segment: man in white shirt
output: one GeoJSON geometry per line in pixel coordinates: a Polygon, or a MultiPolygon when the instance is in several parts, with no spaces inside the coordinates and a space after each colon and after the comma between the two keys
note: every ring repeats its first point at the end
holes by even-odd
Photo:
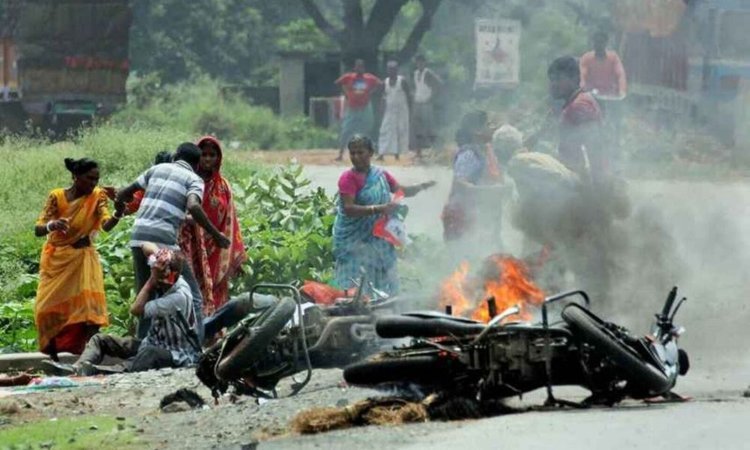
{"type": "Polygon", "coordinates": [[[434,121],[434,105],[433,101],[436,91],[443,83],[439,76],[426,67],[426,58],[420,54],[415,57],[416,69],[413,74],[414,92],[414,105],[412,117],[412,125],[414,133],[414,146],[417,158],[421,158],[423,149],[429,148],[433,145],[435,140],[434,121]]]}

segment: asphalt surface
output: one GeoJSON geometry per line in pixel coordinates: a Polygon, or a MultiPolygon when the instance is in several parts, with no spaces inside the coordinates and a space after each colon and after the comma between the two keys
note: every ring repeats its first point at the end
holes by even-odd
{"type": "MultiPolygon", "coordinates": [[[[637,267],[621,284],[624,307],[618,313],[618,320],[640,329],[648,324],[669,288],[676,283],[689,299],[677,319],[687,330],[680,344],[691,354],[692,371],[679,381],[676,391],[693,399],[687,403],[650,405],[630,401],[616,407],[581,410],[539,409],[545,396],[539,391],[525,397],[519,413],[473,421],[422,424],[397,427],[369,427],[356,432],[342,431],[313,436],[289,437],[262,443],[261,448],[335,448],[364,450],[385,448],[414,449],[471,448],[578,449],[582,448],[645,449],[664,447],[687,449],[750,449],[750,434],[746,428],[750,420],[750,400],[741,395],[750,382],[750,352],[747,348],[750,288],[746,275],[750,262],[750,184],[732,183],[629,180],[629,191],[636,217],[627,221],[626,230],[642,249],[629,255],[627,265],[637,267]],[[667,274],[661,279],[649,279],[648,273],[667,274]]],[[[450,186],[450,172],[444,169],[394,167],[391,172],[403,185],[433,179],[439,183],[433,190],[409,200],[410,212],[407,225],[410,231],[439,238],[442,231],[439,216],[450,186]]],[[[334,193],[340,168],[309,167],[305,170],[316,183],[334,193]]],[[[509,231],[504,234],[507,249],[518,248],[519,234],[509,231]]],[[[559,396],[581,399],[585,392],[575,389],[563,389],[559,396]]]]}

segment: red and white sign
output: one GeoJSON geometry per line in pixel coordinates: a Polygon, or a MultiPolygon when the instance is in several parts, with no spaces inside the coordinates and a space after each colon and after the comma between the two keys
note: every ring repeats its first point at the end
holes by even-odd
{"type": "Polygon", "coordinates": [[[509,20],[476,19],[475,24],[476,48],[476,65],[475,88],[494,87],[514,87],[519,83],[520,63],[520,56],[519,47],[521,31],[521,25],[519,21],[509,20]]]}

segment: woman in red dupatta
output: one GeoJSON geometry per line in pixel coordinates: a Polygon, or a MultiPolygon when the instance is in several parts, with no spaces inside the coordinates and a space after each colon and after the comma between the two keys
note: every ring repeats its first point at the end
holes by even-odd
{"type": "Polygon", "coordinates": [[[228,300],[229,280],[236,276],[247,257],[241,235],[230,186],[227,180],[221,176],[222,150],[220,142],[212,136],[204,136],[198,140],[197,145],[203,151],[198,172],[205,184],[202,205],[209,219],[222,233],[231,238],[233,244],[227,249],[222,249],[195,224],[189,221],[183,226],[180,238],[180,246],[188,257],[203,294],[203,316],[208,317],[228,300]]]}

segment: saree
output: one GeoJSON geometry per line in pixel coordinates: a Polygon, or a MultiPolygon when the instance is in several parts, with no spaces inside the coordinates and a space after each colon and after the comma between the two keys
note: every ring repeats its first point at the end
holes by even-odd
{"type": "Polygon", "coordinates": [[[488,212],[499,211],[494,203],[483,201],[480,194],[464,189],[457,185],[456,180],[462,180],[474,185],[498,182],[501,178],[500,170],[492,149],[488,147],[484,148],[476,144],[461,145],[453,160],[454,181],[448,201],[444,207],[441,216],[444,231],[443,236],[445,241],[453,241],[461,239],[476,230],[482,204],[488,212]]]}
{"type": "Polygon", "coordinates": [[[69,219],[69,228],[66,232],[54,231],[49,234],[41,252],[40,265],[40,276],[34,308],[39,347],[43,353],[51,349],[57,352],[68,351],[74,353],[81,353],[91,332],[87,327],[95,329],[109,324],[105,299],[103,275],[98,253],[93,244],[75,249],[72,244],[87,236],[92,240],[103,224],[110,216],[107,206],[107,198],[104,190],[97,187],[92,193],[71,202],[67,201],[64,189],[54,189],[49,195],[44,209],[37,221],[37,225],[45,225],[48,221],[65,217],[69,219]]]}
{"type": "Polygon", "coordinates": [[[374,116],[372,107],[369,103],[361,109],[354,109],[349,107],[345,110],[341,125],[340,146],[345,148],[348,144],[349,140],[356,134],[362,134],[366,136],[371,136],[373,132],[374,120],[374,116]]]}
{"type": "MultiPolygon", "coordinates": [[[[399,283],[397,272],[397,257],[395,247],[386,241],[373,235],[373,227],[379,216],[375,215],[360,217],[348,217],[344,212],[342,200],[339,196],[333,234],[333,249],[335,261],[335,284],[341,289],[351,288],[365,272],[368,281],[377,289],[393,294],[398,293],[399,283]]],[[[370,167],[364,187],[356,194],[355,203],[364,206],[388,203],[391,197],[390,187],[383,170],[376,167],[370,167]]]]}
{"type": "Polygon", "coordinates": [[[215,242],[201,227],[194,223],[184,224],[180,234],[180,247],[188,258],[203,295],[203,317],[208,317],[228,301],[229,293],[229,281],[239,273],[241,266],[247,258],[229,182],[221,175],[222,149],[219,141],[211,136],[205,136],[198,140],[199,147],[208,141],[213,143],[218,150],[217,166],[210,178],[204,179],[204,193],[202,206],[209,220],[221,233],[230,238],[231,244],[228,249],[221,249],[215,242]]]}

